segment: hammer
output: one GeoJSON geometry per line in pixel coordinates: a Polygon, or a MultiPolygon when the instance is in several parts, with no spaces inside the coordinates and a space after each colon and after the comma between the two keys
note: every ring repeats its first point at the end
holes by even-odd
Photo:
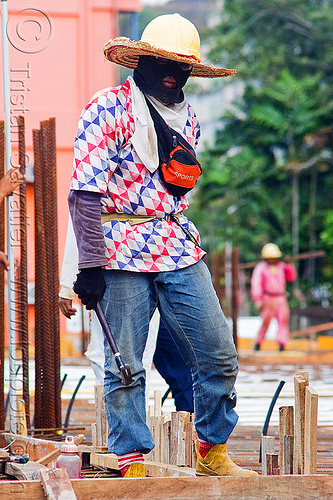
{"type": "Polygon", "coordinates": [[[122,384],[126,386],[132,382],[132,377],[130,369],[128,365],[124,363],[121,354],[120,354],[114,338],[105,316],[104,312],[102,309],[100,302],[99,301],[94,309],[98,318],[111,349],[114,355],[116,363],[120,372],[122,380],[122,384]]]}

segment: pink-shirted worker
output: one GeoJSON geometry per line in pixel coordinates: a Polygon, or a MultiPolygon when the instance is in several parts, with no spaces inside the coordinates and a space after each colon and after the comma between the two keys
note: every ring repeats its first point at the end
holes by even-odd
{"type": "Polygon", "coordinates": [[[277,339],[280,351],[284,351],[289,338],[289,320],[290,314],[289,307],[286,296],[286,282],[291,282],[295,280],[297,275],[296,269],[294,265],[281,260],[282,254],[278,246],[273,243],[268,243],[262,249],[261,256],[263,261],[256,265],[253,272],[251,280],[251,294],[256,307],[260,312],[262,323],[257,336],[257,341],[253,350],[260,350],[261,345],[265,338],[266,333],[271,321],[275,316],[278,324],[277,339]]]}

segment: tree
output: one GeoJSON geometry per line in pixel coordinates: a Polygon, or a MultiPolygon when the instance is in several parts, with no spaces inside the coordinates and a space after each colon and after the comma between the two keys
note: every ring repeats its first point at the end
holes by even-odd
{"type": "Polygon", "coordinates": [[[333,0],[225,0],[221,14],[221,21],[214,29],[210,31],[207,37],[211,47],[211,58],[229,67],[236,67],[240,78],[244,80],[258,79],[262,82],[272,82],[283,68],[288,68],[295,77],[322,72],[326,84],[331,84],[333,76],[333,56],[331,48],[331,42],[333,38],[333,0]]]}
{"type": "MultiPolygon", "coordinates": [[[[333,2],[305,0],[239,0],[235,2],[226,0],[219,25],[212,30],[207,38],[211,45],[210,58],[227,67],[236,67],[238,71],[236,78],[241,78],[247,83],[242,100],[221,120],[222,128],[217,132],[214,147],[206,150],[202,159],[204,171],[194,198],[193,214],[203,234],[203,241],[210,242],[214,231],[215,242],[228,239],[240,248],[240,254],[243,261],[253,260],[264,243],[271,240],[279,244],[285,252],[306,251],[315,248],[318,236],[323,229],[325,212],[332,208],[332,197],[325,196],[325,189],[332,184],[332,145],[316,139],[332,124],[332,112],[333,102],[331,41],[333,33],[333,2]]],[[[303,274],[308,272],[304,267],[303,274]]]]}

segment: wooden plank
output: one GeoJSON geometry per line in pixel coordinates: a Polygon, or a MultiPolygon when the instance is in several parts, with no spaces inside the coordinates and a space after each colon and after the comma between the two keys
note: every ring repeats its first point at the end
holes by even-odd
{"type": "Polygon", "coordinates": [[[305,371],[297,371],[295,374],[296,377],[299,376],[303,377],[306,381],[308,385],[309,383],[309,372],[305,371]]]}
{"type": "Polygon", "coordinates": [[[81,444],[78,444],[78,452],[81,453],[93,453],[91,452],[100,453],[108,453],[108,447],[106,446],[97,446],[81,444]]]}
{"type": "MultiPolygon", "coordinates": [[[[294,260],[302,260],[312,258],[316,258],[321,257],[325,255],[325,251],[315,251],[313,252],[309,252],[300,254],[293,256],[288,256],[289,259],[294,260]]],[[[254,267],[261,261],[256,261],[252,262],[239,264],[239,269],[249,269],[254,267]]]]}
{"type": "Polygon", "coordinates": [[[76,500],[77,498],[69,478],[65,467],[57,469],[45,469],[40,471],[41,481],[46,495],[49,500],[76,500]]]}
{"type": "Polygon", "coordinates": [[[119,470],[118,463],[117,455],[115,454],[110,453],[106,454],[95,453],[91,453],[90,456],[90,464],[94,466],[97,466],[104,467],[116,470],[119,470]]]}
{"type": "Polygon", "coordinates": [[[36,438],[23,436],[17,434],[11,433],[1,433],[0,438],[1,447],[11,444],[10,448],[12,454],[19,455],[26,453],[29,455],[30,460],[35,461],[46,455],[55,449],[59,449],[62,443],[60,442],[36,438]]]}
{"type": "Polygon", "coordinates": [[[177,464],[177,460],[178,438],[178,413],[180,412],[171,412],[171,419],[170,440],[170,464],[176,465],[177,464]]]}
{"type": "Polygon", "coordinates": [[[294,436],[292,435],[285,435],[284,437],[283,462],[283,470],[280,466],[280,473],[283,474],[293,474],[293,464],[294,442],[294,436]]]}
{"type": "Polygon", "coordinates": [[[290,334],[290,338],[299,337],[305,337],[310,336],[316,333],[333,329],[333,322],[326,322],[328,323],[323,323],[321,324],[308,327],[298,330],[291,331],[290,334]]]}
{"type": "MultiPolygon", "coordinates": [[[[154,414],[153,416],[154,411],[153,406],[151,406],[148,408],[152,411],[148,411],[148,415],[146,417],[146,422],[149,429],[152,435],[153,435],[154,429],[154,414]]],[[[147,454],[146,458],[147,458],[150,460],[154,460],[154,449],[147,454]]]]}
{"type": "Polygon", "coordinates": [[[160,478],[169,477],[196,477],[196,473],[195,469],[188,467],[181,467],[174,465],[167,464],[163,464],[159,462],[149,461],[145,461],[145,465],[146,475],[149,477],[156,477],[160,478]]]}
{"type": "Polygon", "coordinates": [[[168,420],[163,423],[161,433],[161,462],[164,463],[169,464],[170,462],[170,438],[171,426],[171,422],[172,421],[168,420]]]}
{"type": "Polygon", "coordinates": [[[304,431],[305,435],[304,440],[304,474],[317,474],[317,426],[318,404],[318,395],[314,388],[310,387],[306,387],[305,400],[305,420],[304,431]]]}
{"type": "Polygon", "coordinates": [[[186,426],[190,421],[190,413],[188,412],[180,411],[178,421],[178,435],[177,452],[176,465],[183,466],[187,465],[185,455],[186,457],[186,426]]]}
{"type": "Polygon", "coordinates": [[[293,472],[295,474],[304,474],[304,434],[305,412],[305,389],[309,382],[303,375],[296,374],[294,378],[295,404],[295,417],[294,440],[293,472]]]}
{"type": "Polygon", "coordinates": [[[266,465],[267,475],[278,475],[279,473],[278,454],[268,454],[267,452],[266,457],[266,465]]]}
{"type": "Polygon", "coordinates": [[[193,451],[195,443],[196,435],[196,433],[193,421],[188,421],[185,426],[185,463],[184,465],[191,467],[195,467],[195,466],[193,459],[193,451]]]}
{"type": "Polygon", "coordinates": [[[91,424],[91,428],[92,442],[93,446],[97,446],[97,427],[96,422],[94,422],[91,424]]]}
{"type": "Polygon", "coordinates": [[[152,416],[148,418],[148,426],[150,429],[155,445],[154,449],[148,454],[147,458],[150,460],[161,461],[161,439],[162,425],[164,417],[160,416],[152,416]]]}
{"type": "MultiPolygon", "coordinates": [[[[285,453],[284,448],[285,441],[284,437],[287,435],[294,436],[294,410],[293,406],[284,406],[279,408],[279,453],[280,473],[283,474],[285,469],[284,464],[284,457],[285,453]]],[[[291,461],[289,459],[288,463],[291,461]]]]}
{"type": "MultiPolygon", "coordinates": [[[[75,493],[78,500],[107,500],[111,498],[117,500],[200,500],[205,498],[211,500],[220,500],[224,498],[230,500],[333,500],[333,476],[309,475],[296,476],[233,477],[216,477],[142,478],[134,479],[130,478],[94,479],[80,479],[71,481],[75,493]]],[[[0,481],[0,497],[12,500],[25,500],[29,498],[36,500],[45,500],[43,489],[40,481],[0,481]]]]}
{"type": "Polygon", "coordinates": [[[262,475],[266,476],[267,474],[267,462],[266,455],[269,454],[274,454],[275,452],[275,438],[272,436],[262,436],[261,439],[262,460],[262,475]]]}
{"type": "Polygon", "coordinates": [[[108,426],[106,417],[105,412],[103,394],[103,385],[99,384],[94,386],[95,400],[96,422],[96,446],[107,446],[108,442],[108,426]]]}
{"type": "Polygon", "coordinates": [[[5,473],[10,475],[14,477],[18,480],[31,480],[35,479],[35,480],[40,478],[40,470],[47,469],[44,465],[29,460],[27,463],[23,463],[7,462],[4,465],[5,473]]]}
{"type": "Polygon", "coordinates": [[[186,465],[186,461],[185,457],[186,453],[186,426],[190,420],[190,413],[181,411],[176,412],[172,412],[171,415],[170,447],[170,464],[179,465],[186,465]]]}
{"type": "Polygon", "coordinates": [[[161,403],[162,398],[162,394],[160,390],[155,390],[154,393],[154,416],[156,417],[160,417],[162,414],[161,410],[162,406],[162,401],[161,403]]]}
{"type": "MultiPolygon", "coordinates": [[[[160,462],[147,460],[145,458],[145,466],[146,472],[148,476],[157,477],[174,477],[191,476],[195,476],[195,469],[184,467],[179,467],[175,465],[165,464],[160,462]]],[[[90,457],[90,464],[96,466],[101,467],[105,467],[111,469],[118,470],[118,462],[116,454],[104,454],[92,453],[90,457]]]]}
{"type": "Polygon", "coordinates": [[[161,462],[161,448],[162,442],[161,444],[162,434],[162,426],[164,421],[164,417],[160,416],[155,416],[154,419],[155,419],[154,428],[153,438],[155,443],[155,456],[154,460],[158,462],[161,462]]]}

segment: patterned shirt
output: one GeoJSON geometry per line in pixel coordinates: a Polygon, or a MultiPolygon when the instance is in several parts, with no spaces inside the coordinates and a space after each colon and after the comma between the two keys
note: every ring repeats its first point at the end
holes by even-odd
{"type": "MultiPolygon", "coordinates": [[[[174,197],[169,193],[161,180],[158,169],[152,173],[142,164],[130,140],[134,130],[130,84],[127,80],[123,85],[109,90],[89,103],[82,112],[75,141],[73,173],[71,183],[71,189],[101,193],[101,213],[123,213],[144,216],[157,216],[156,220],[131,226],[130,222],[113,220],[102,223],[106,250],[107,268],[112,269],[142,272],[155,272],[176,270],[197,263],[206,253],[190,241],[179,226],[174,222],[165,220],[167,215],[184,211],[189,207],[186,197],[174,197]]],[[[192,147],[196,147],[200,134],[199,123],[192,107],[187,104],[188,115],[183,134],[192,147]]],[[[179,220],[199,241],[198,229],[183,215],[179,220]]]]}

